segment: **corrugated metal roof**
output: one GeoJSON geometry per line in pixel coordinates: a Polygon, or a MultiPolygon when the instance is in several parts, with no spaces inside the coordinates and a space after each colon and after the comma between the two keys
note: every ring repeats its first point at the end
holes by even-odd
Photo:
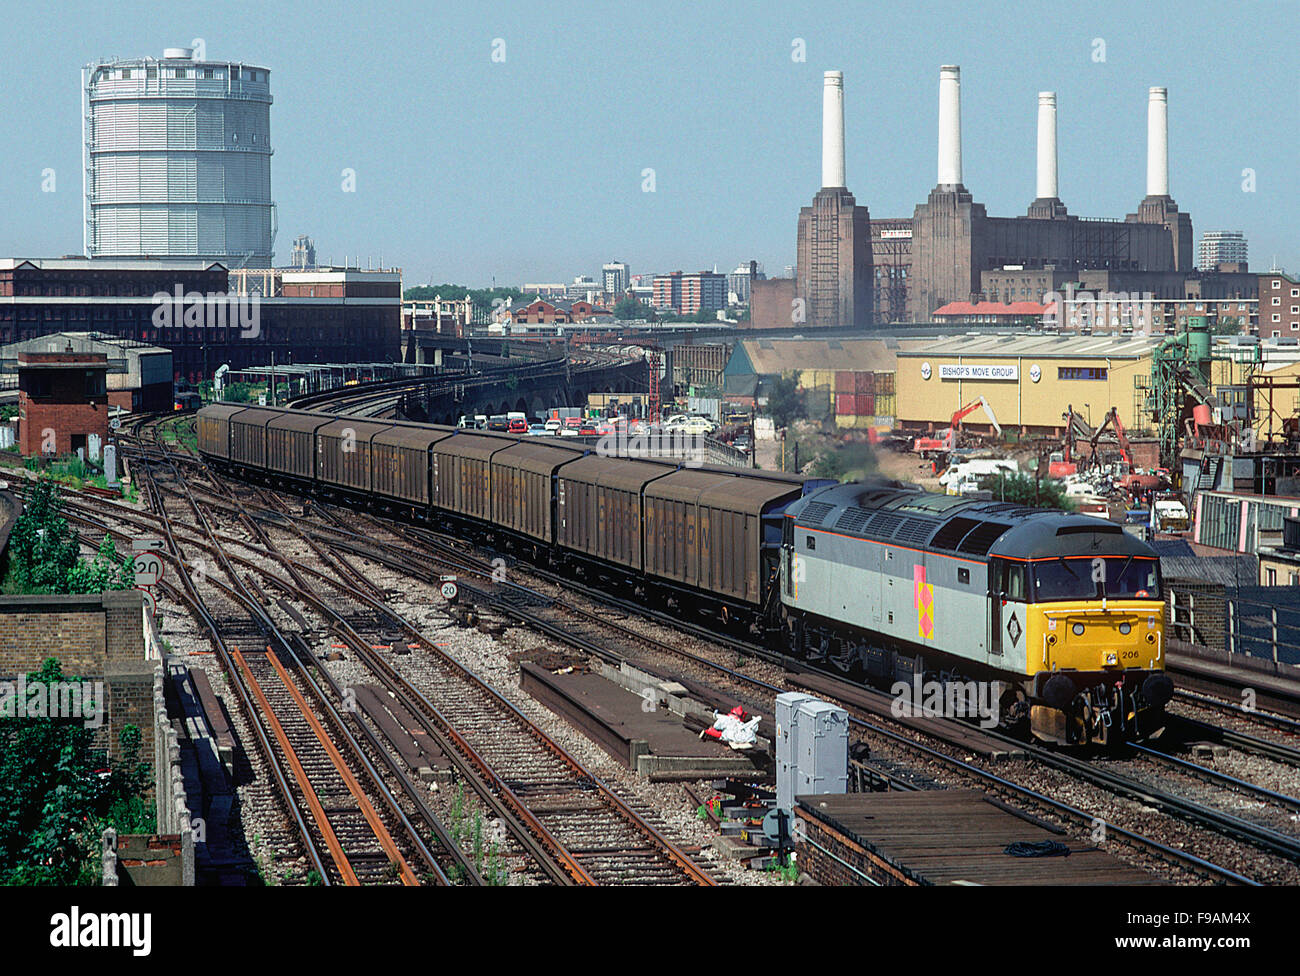
{"type": "Polygon", "coordinates": [[[1136,359],[1148,356],[1166,336],[1093,336],[1018,334],[987,334],[975,336],[958,336],[927,341],[919,349],[914,343],[896,353],[901,357],[978,357],[982,356],[1004,360],[1009,357],[1028,356],[1047,358],[1088,358],[1136,359]]]}
{"type": "Polygon", "coordinates": [[[827,369],[890,372],[896,370],[896,351],[883,340],[867,339],[840,339],[834,340],[773,338],[775,339],[745,340],[739,343],[757,375],[769,375],[807,369],[827,369]]]}

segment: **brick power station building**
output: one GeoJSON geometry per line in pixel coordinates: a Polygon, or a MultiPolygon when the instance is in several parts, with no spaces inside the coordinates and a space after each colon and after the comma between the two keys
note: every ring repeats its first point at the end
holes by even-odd
{"type": "Polygon", "coordinates": [[[1080,218],[1070,213],[1057,192],[1056,93],[1038,93],[1037,191],[1024,216],[991,217],[964,184],[961,157],[960,68],[949,65],[940,70],[937,182],[924,202],[917,205],[912,216],[873,220],[844,185],[843,77],[839,71],[826,72],[823,97],[822,188],[798,217],[796,278],[755,283],[750,314],[756,327],[857,326],[900,321],[927,322],[934,311],[950,302],[975,301],[988,291],[987,275],[997,275],[1000,288],[1018,286],[1017,274],[1029,280],[1045,271],[1072,276],[1084,270],[1122,273],[1128,285],[1163,298],[1183,298],[1183,283],[1195,274],[1191,217],[1180,210],[1169,192],[1167,90],[1153,87],[1148,94],[1147,194],[1124,220],[1080,218]]]}

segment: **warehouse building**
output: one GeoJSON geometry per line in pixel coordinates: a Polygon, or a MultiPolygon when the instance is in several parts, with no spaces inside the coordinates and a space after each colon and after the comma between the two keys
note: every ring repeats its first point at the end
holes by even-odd
{"type": "Polygon", "coordinates": [[[233,276],[223,264],[198,260],[103,259],[65,258],[43,259],[0,259],[0,343],[18,342],[59,332],[93,331],[171,349],[175,377],[196,381],[210,377],[222,363],[235,368],[291,362],[364,362],[401,360],[401,272],[334,268],[305,271],[259,270],[233,276]]]}
{"type": "Polygon", "coordinates": [[[26,353],[55,353],[70,352],[101,356],[107,365],[106,390],[108,406],[130,412],[158,412],[172,409],[174,392],[172,354],[168,349],[103,333],[85,332],[61,332],[13,343],[0,348],[0,372],[8,373],[16,370],[19,356],[26,353]]]}
{"type": "Polygon", "coordinates": [[[930,340],[861,339],[823,340],[793,338],[789,339],[751,339],[736,343],[723,374],[723,396],[727,401],[752,404],[766,394],[766,385],[777,376],[793,376],[804,393],[804,404],[809,418],[819,420],[835,416],[837,405],[853,404],[846,416],[861,417],[846,426],[866,426],[868,416],[877,424],[876,418],[892,418],[895,408],[894,393],[894,373],[900,348],[922,347],[930,340]],[[864,400],[856,398],[869,396],[870,413],[862,413],[864,400]]]}
{"type": "MultiPolygon", "coordinates": [[[[896,355],[897,417],[900,426],[915,429],[947,427],[953,413],[983,395],[1003,428],[1022,429],[1027,433],[1056,433],[1064,427],[1063,415],[1070,406],[1093,426],[1099,425],[1113,405],[1126,429],[1148,427],[1138,405],[1139,385],[1150,374],[1152,350],[1164,337],[1124,336],[984,335],[955,337],[928,342],[923,348],[900,348],[896,355]]],[[[984,420],[982,413],[969,418],[979,424],[984,420]]]]}

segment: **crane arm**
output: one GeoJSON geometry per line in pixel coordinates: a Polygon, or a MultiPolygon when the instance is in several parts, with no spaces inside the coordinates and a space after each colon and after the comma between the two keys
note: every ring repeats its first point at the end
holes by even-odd
{"type": "Polygon", "coordinates": [[[993,427],[1000,437],[1002,433],[1002,429],[995,417],[993,410],[984,397],[981,395],[978,402],[983,406],[984,411],[993,427]]]}

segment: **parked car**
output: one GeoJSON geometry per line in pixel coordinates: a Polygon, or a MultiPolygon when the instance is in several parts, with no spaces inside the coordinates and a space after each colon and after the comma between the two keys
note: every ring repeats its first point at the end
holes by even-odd
{"type": "Polygon", "coordinates": [[[689,417],[684,423],[677,425],[679,429],[686,433],[694,436],[705,435],[712,433],[716,427],[711,421],[706,418],[700,417],[689,417]]]}

